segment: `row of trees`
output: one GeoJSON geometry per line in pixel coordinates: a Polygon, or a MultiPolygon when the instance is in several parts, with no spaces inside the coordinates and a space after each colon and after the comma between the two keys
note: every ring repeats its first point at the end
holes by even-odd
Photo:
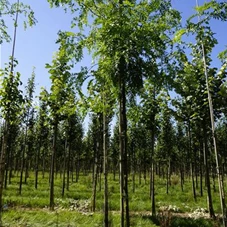
{"type": "MultiPolygon", "coordinates": [[[[190,175],[192,183],[192,191],[195,201],[199,193],[203,196],[203,179],[205,175],[210,216],[215,217],[212,200],[210,177],[218,177],[224,227],[226,224],[226,212],[223,183],[224,176],[226,172],[226,97],[226,51],[219,54],[221,66],[218,70],[211,58],[212,50],[218,42],[208,23],[215,18],[226,22],[227,3],[212,0],[197,8],[195,13],[182,28],[180,12],[172,8],[171,1],[165,0],[143,1],[114,0],[110,1],[49,1],[52,6],[63,5],[73,13],[72,27],[77,26],[81,29],[80,33],[66,32],[59,32],[58,37],[59,49],[51,64],[45,65],[49,70],[52,87],[49,92],[43,89],[39,97],[40,101],[38,111],[34,107],[33,99],[34,87],[34,72],[29,80],[24,98],[19,89],[20,76],[7,68],[2,71],[3,79],[1,92],[2,130],[3,134],[1,143],[0,184],[2,188],[10,182],[13,170],[20,170],[20,183],[19,192],[22,193],[22,182],[27,180],[29,170],[35,170],[35,187],[38,188],[38,173],[42,169],[44,174],[46,170],[50,170],[50,209],[54,210],[54,172],[62,171],[63,175],[62,196],[65,188],[69,189],[70,173],[76,172],[76,181],[82,169],[85,173],[92,171],[93,179],[92,209],[95,211],[96,188],[99,174],[104,174],[104,204],[105,211],[104,226],[108,226],[108,172],[119,173],[120,191],[121,226],[130,226],[128,184],[128,176],[132,175],[134,193],[136,172],[146,180],[149,174],[151,205],[152,214],[156,215],[155,204],[155,175],[162,175],[166,177],[166,194],[171,183],[171,173],[180,174],[182,191],[185,177],[190,175]],[[93,54],[97,67],[82,67],[80,72],[73,73],[74,65],[82,59],[84,49],[88,49],[93,54]],[[83,138],[82,116],[92,112],[91,122],[87,134],[83,138]],[[117,124],[110,136],[110,123],[117,112],[117,124]],[[182,35],[188,35],[194,42],[185,42],[182,35]],[[87,94],[82,93],[82,84],[87,84],[87,94]],[[217,127],[215,132],[213,118],[217,127]],[[170,97],[170,90],[175,92],[170,97]],[[198,16],[200,21],[194,22],[198,16]]],[[[9,68],[15,64],[14,53],[9,68]]]]}

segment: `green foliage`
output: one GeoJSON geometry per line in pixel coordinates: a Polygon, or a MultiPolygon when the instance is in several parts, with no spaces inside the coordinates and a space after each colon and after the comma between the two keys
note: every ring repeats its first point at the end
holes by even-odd
{"type": "Polygon", "coordinates": [[[68,54],[67,49],[64,45],[61,45],[52,62],[52,65],[46,64],[46,68],[49,69],[50,77],[52,82],[51,91],[47,97],[46,95],[50,109],[51,119],[54,121],[59,121],[65,119],[69,115],[74,114],[76,110],[75,99],[75,95],[73,87],[74,82],[72,75],[70,71],[73,66],[68,64],[70,59],[68,54]]]}
{"type": "Polygon", "coordinates": [[[21,114],[21,105],[22,105],[24,101],[21,90],[19,90],[19,86],[22,84],[20,80],[20,73],[16,72],[17,73],[11,72],[12,63],[14,68],[19,63],[15,60],[14,59],[11,63],[11,58],[8,66],[6,66],[3,70],[1,69],[0,73],[1,81],[1,85],[0,94],[1,98],[0,100],[1,112],[2,118],[6,120],[11,124],[17,121],[17,120],[21,114]]]}
{"type": "Polygon", "coordinates": [[[37,21],[34,16],[34,12],[29,5],[27,5],[22,2],[21,2],[18,4],[17,2],[13,3],[7,0],[1,0],[0,9],[0,17],[1,15],[0,24],[0,34],[1,32],[0,40],[0,44],[4,42],[4,40],[8,42],[11,41],[10,35],[8,34],[7,27],[8,27],[6,23],[5,22],[4,18],[8,16],[12,16],[11,17],[17,13],[15,12],[17,12],[25,17],[24,23],[24,27],[26,30],[27,26],[31,26],[35,25],[37,21]]]}

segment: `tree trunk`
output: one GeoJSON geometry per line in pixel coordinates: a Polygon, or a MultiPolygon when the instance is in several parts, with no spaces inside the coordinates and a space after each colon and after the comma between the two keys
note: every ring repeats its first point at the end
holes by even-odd
{"type": "Polygon", "coordinates": [[[167,164],[166,182],[166,194],[170,193],[169,192],[170,180],[170,156],[167,164]]]}
{"type": "Polygon", "coordinates": [[[203,130],[204,138],[203,146],[204,152],[204,164],[206,173],[205,175],[206,179],[207,195],[208,203],[208,207],[209,213],[211,218],[214,218],[215,216],[213,207],[211,191],[210,184],[210,174],[209,170],[210,166],[208,164],[208,152],[207,139],[206,130],[204,126],[203,130]]]}
{"type": "Polygon", "coordinates": [[[195,186],[194,175],[194,171],[193,164],[192,151],[191,136],[191,127],[190,120],[188,120],[188,135],[189,143],[189,147],[188,152],[189,150],[190,164],[191,177],[192,183],[192,191],[195,202],[197,199],[195,186]]]}
{"type": "MultiPolygon", "coordinates": [[[[152,128],[151,129],[151,148],[150,159],[151,163],[150,178],[150,188],[151,206],[152,216],[156,216],[155,201],[155,176],[154,159],[154,155],[155,137],[155,117],[153,114],[151,117],[152,128]]],[[[155,94],[154,92],[154,96],[155,98],[155,94]]]]}
{"type": "Polygon", "coordinates": [[[125,79],[125,67],[126,63],[124,57],[121,57],[119,67],[119,86],[120,90],[119,99],[120,106],[119,107],[119,117],[120,123],[119,127],[120,143],[120,203],[121,223],[121,227],[124,227],[124,221],[126,221],[126,227],[130,227],[129,208],[128,187],[128,176],[127,155],[127,128],[126,107],[126,100],[125,79]],[[124,212],[125,214],[125,219],[124,216],[124,212]]]}
{"type": "Polygon", "coordinates": [[[108,211],[108,159],[107,142],[107,137],[108,129],[106,119],[106,113],[103,113],[103,157],[104,155],[103,165],[104,183],[104,227],[108,227],[109,226],[108,211]]]}
{"type": "Polygon", "coordinates": [[[92,211],[95,212],[96,206],[96,193],[97,189],[98,173],[98,158],[99,148],[100,150],[99,145],[100,147],[99,142],[99,137],[98,140],[95,142],[96,144],[94,151],[94,160],[93,177],[93,182],[92,199],[92,211]]]}
{"type": "Polygon", "coordinates": [[[25,133],[24,144],[21,145],[22,149],[22,157],[21,168],[20,175],[19,190],[19,194],[20,196],[22,192],[23,176],[24,169],[25,163],[25,157],[27,142],[27,126],[24,127],[26,127],[25,129],[25,133]]]}
{"type": "MultiPolygon", "coordinates": [[[[66,150],[68,150],[67,154],[68,152],[67,167],[67,181],[66,188],[68,192],[69,189],[69,182],[70,176],[71,162],[72,164],[71,159],[71,141],[68,141],[68,149],[66,150]]],[[[71,126],[70,120],[69,119],[69,129],[71,126]]]]}
{"type": "Polygon", "coordinates": [[[11,141],[11,136],[9,135],[8,141],[9,141],[6,153],[6,159],[5,164],[6,162],[5,167],[5,181],[4,186],[5,190],[7,188],[8,178],[9,167],[11,166],[9,166],[11,155],[11,143],[10,139],[11,141]]]}
{"type": "Polygon", "coordinates": [[[67,140],[65,140],[64,156],[63,167],[63,172],[62,187],[62,197],[64,197],[65,187],[65,179],[66,165],[66,161],[67,147],[68,147],[67,144],[67,140]]]}
{"type": "Polygon", "coordinates": [[[39,141],[37,153],[36,157],[35,168],[35,189],[39,188],[38,187],[38,178],[39,164],[40,155],[41,145],[41,138],[39,141]]]}
{"type": "Polygon", "coordinates": [[[203,157],[202,153],[203,149],[203,144],[200,138],[200,145],[199,160],[200,160],[199,163],[200,180],[200,195],[202,198],[203,194],[203,164],[202,166],[203,161],[203,157]]]}
{"type": "Polygon", "coordinates": [[[180,164],[180,175],[181,189],[182,193],[184,190],[184,175],[183,164],[180,164]]]}
{"type": "Polygon", "coordinates": [[[8,139],[8,122],[6,121],[3,127],[3,132],[2,145],[1,149],[0,164],[0,226],[4,226],[2,225],[2,221],[3,203],[2,199],[3,193],[3,189],[5,173],[5,157],[7,149],[8,139]]]}
{"type": "Polygon", "coordinates": [[[136,165],[136,161],[135,152],[133,138],[132,139],[131,149],[132,155],[132,192],[135,193],[135,179],[136,169],[135,171],[136,165]]]}
{"type": "Polygon", "coordinates": [[[53,136],[53,142],[52,153],[51,162],[50,179],[50,202],[49,206],[51,211],[55,210],[54,209],[54,173],[55,161],[56,149],[57,137],[58,123],[55,119],[54,125],[53,136]]]}

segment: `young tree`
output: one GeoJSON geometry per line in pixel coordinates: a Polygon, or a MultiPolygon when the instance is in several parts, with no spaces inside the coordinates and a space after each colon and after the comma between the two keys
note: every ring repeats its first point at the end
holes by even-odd
{"type": "MultiPolygon", "coordinates": [[[[92,28],[81,44],[93,52],[95,57],[99,59],[98,63],[102,65],[106,64],[106,69],[110,72],[110,76],[113,86],[117,88],[118,92],[119,117],[120,155],[119,159],[120,167],[120,190],[121,226],[130,226],[129,215],[128,178],[127,151],[127,129],[126,106],[126,98],[130,91],[138,92],[138,88],[142,85],[143,72],[146,61],[155,62],[159,58],[165,56],[165,50],[170,40],[166,34],[174,26],[178,23],[179,18],[179,14],[171,8],[170,1],[160,0],[154,2],[141,1],[137,2],[133,1],[126,1],[122,0],[110,2],[89,0],[85,2],[80,1],[76,1],[80,11],[80,16],[74,18],[73,25],[77,25],[82,28],[88,24],[88,16],[92,17],[92,28]],[[109,62],[108,66],[105,62],[109,62]]],[[[64,5],[69,6],[73,13],[76,11],[75,4],[71,1],[55,1],[49,0],[51,6],[59,6],[60,3],[64,5]]]]}
{"type": "Polygon", "coordinates": [[[2,115],[4,120],[3,131],[2,143],[0,161],[0,225],[2,225],[2,211],[3,207],[2,200],[3,188],[5,173],[5,159],[8,145],[12,142],[10,140],[9,142],[10,134],[9,136],[10,130],[10,129],[14,124],[17,120],[20,115],[21,111],[21,106],[23,102],[23,98],[22,93],[19,89],[19,85],[21,85],[20,76],[19,72],[15,74],[12,71],[12,66],[14,69],[17,64],[17,62],[18,61],[14,60],[8,64],[10,65],[4,69],[0,71],[0,76],[3,77],[2,87],[0,91],[1,101],[0,99],[1,109],[2,115]]]}
{"type": "MultiPolygon", "coordinates": [[[[195,57],[192,62],[196,63],[196,74],[203,75],[203,80],[205,82],[201,85],[206,86],[202,93],[204,94],[206,90],[209,110],[206,112],[210,114],[211,129],[214,147],[214,151],[216,159],[216,166],[219,184],[220,200],[221,205],[222,209],[223,221],[223,225],[227,227],[226,216],[226,209],[224,192],[223,183],[221,177],[219,163],[218,153],[216,143],[215,132],[214,115],[212,95],[211,91],[212,83],[215,80],[221,75],[217,73],[217,78],[215,75],[217,70],[210,67],[211,61],[210,55],[213,48],[217,43],[217,40],[214,38],[213,33],[209,25],[209,21],[213,18],[223,20],[227,20],[226,14],[227,4],[224,2],[211,1],[199,7],[197,3],[196,14],[194,15],[187,21],[185,29],[179,31],[176,36],[176,40],[181,38],[182,35],[186,33],[189,34],[194,35],[197,43],[189,46],[192,47],[195,57]],[[197,16],[199,20],[198,23],[193,23],[191,19],[197,16]]],[[[211,202],[211,196],[208,188],[209,205],[210,215],[214,217],[214,214],[211,202]]],[[[209,169],[210,168],[206,167],[207,171],[206,175],[209,176],[209,169]]],[[[202,130],[206,133],[206,127],[202,130]]],[[[190,66],[188,67],[187,63],[185,68],[190,68],[190,66]]],[[[195,70],[192,67],[190,70],[191,71],[195,70]]],[[[206,141],[204,145],[206,151],[206,141]]],[[[205,157],[207,155],[205,151],[205,157]]],[[[204,118],[204,115],[201,117],[204,118]]],[[[198,106],[201,107],[201,105],[198,106]]]]}
{"type": "Polygon", "coordinates": [[[34,113],[35,111],[33,105],[33,98],[35,86],[35,75],[34,68],[31,76],[32,77],[28,79],[28,82],[26,88],[25,102],[24,109],[24,117],[23,115],[24,121],[24,129],[25,133],[24,138],[24,148],[22,152],[22,161],[20,178],[19,187],[19,194],[21,194],[22,190],[23,173],[25,169],[25,178],[24,182],[27,183],[27,180],[29,168],[29,162],[31,161],[31,157],[34,150],[33,144],[34,142],[34,113]]]}
{"type": "Polygon", "coordinates": [[[42,89],[39,96],[39,106],[37,118],[35,128],[36,128],[36,132],[37,148],[35,155],[35,189],[39,188],[38,187],[38,177],[40,161],[41,156],[42,156],[43,176],[44,178],[45,166],[45,159],[49,145],[49,144],[48,140],[50,131],[48,125],[48,120],[49,122],[48,115],[48,105],[47,100],[48,94],[46,90],[42,89]]]}

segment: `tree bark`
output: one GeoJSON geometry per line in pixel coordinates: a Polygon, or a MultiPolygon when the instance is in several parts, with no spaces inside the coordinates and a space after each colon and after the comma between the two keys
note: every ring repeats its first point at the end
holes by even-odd
{"type": "Polygon", "coordinates": [[[65,141],[64,156],[63,160],[64,158],[63,163],[63,171],[62,186],[62,197],[64,197],[65,187],[65,179],[66,165],[66,161],[67,147],[68,147],[67,144],[67,138],[65,141]]]}
{"type": "Polygon", "coordinates": [[[127,128],[126,107],[126,100],[125,79],[125,67],[126,63],[124,57],[121,57],[119,67],[119,91],[120,89],[119,100],[120,105],[119,108],[119,114],[120,114],[119,118],[120,122],[119,126],[120,144],[120,193],[121,223],[121,227],[124,227],[124,221],[126,221],[126,227],[130,227],[129,208],[128,187],[128,176],[127,155],[127,128]],[[124,212],[125,214],[125,219],[124,216],[124,212]]]}
{"type": "Polygon", "coordinates": [[[40,154],[41,146],[41,139],[39,139],[39,141],[37,153],[36,157],[35,170],[35,189],[39,188],[38,187],[38,179],[39,165],[40,154]]]}
{"type": "Polygon", "coordinates": [[[203,146],[204,154],[204,163],[206,174],[205,173],[206,181],[207,191],[208,207],[209,213],[211,218],[215,218],[215,214],[214,212],[212,199],[210,183],[210,172],[209,170],[210,166],[208,164],[208,151],[207,140],[206,129],[204,126],[203,130],[204,138],[203,146]]]}
{"type": "Polygon", "coordinates": [[[3,193],[4,184],[5,170],[5,158],[7,149],[8,139],[8,122],[6,121],[5,120],[3,132],[2,145],[1,149],[0,164],[0,226],[4,226],[2,225],[2,221],[3,203],[2,199],[3,193]]]}
{"type": "Polygon", "coordinates": [[[191,177],[192,183],[192,190],[193,196],[195,201],[197,201],[196,191],[195,187],[194,172],[193,163],[192,159],[193,161],[192,154],[192,150],[191,135],[191,127],[190,120],[188,120],[188,132],[189,148],[190,164],[191,177]]]}
{"type": "Polygon", "coordinates": [[[104,183],[104,227],[108,227],[109,226],[108,209],[108,159],[107,142],[107,135],[108,129],[106,119],[106,114],[104,111],[103,116],[103,157],[104,155],[103,165],[104,183]]]}
{"type": "Polygon", "coordinates": [[[57,136],[58,124],[56,120],[55,120],[54,124],[53,127],[54,125],[53,134],[53,144],[52,151],[51,162],[50,179],[50,202],[49,206],[51,211],[55,210],[54,209],[54,174],[55,160],[56,150],[57,136]]]}
{"type": "MultiPolygon", "coordinates": [[[[151,117],[152,128],[151,126],[151,154],[150,159],[151,163],[150,178],[150,188],[151,206],[152,216],[156,216],[155,201],[155,177],[154,160],[154,155],[155,137],[155,117],[153,114],[151,117]]],[[[154,96],[155,98],[155,94],[154,92],[154,96]]]]}

